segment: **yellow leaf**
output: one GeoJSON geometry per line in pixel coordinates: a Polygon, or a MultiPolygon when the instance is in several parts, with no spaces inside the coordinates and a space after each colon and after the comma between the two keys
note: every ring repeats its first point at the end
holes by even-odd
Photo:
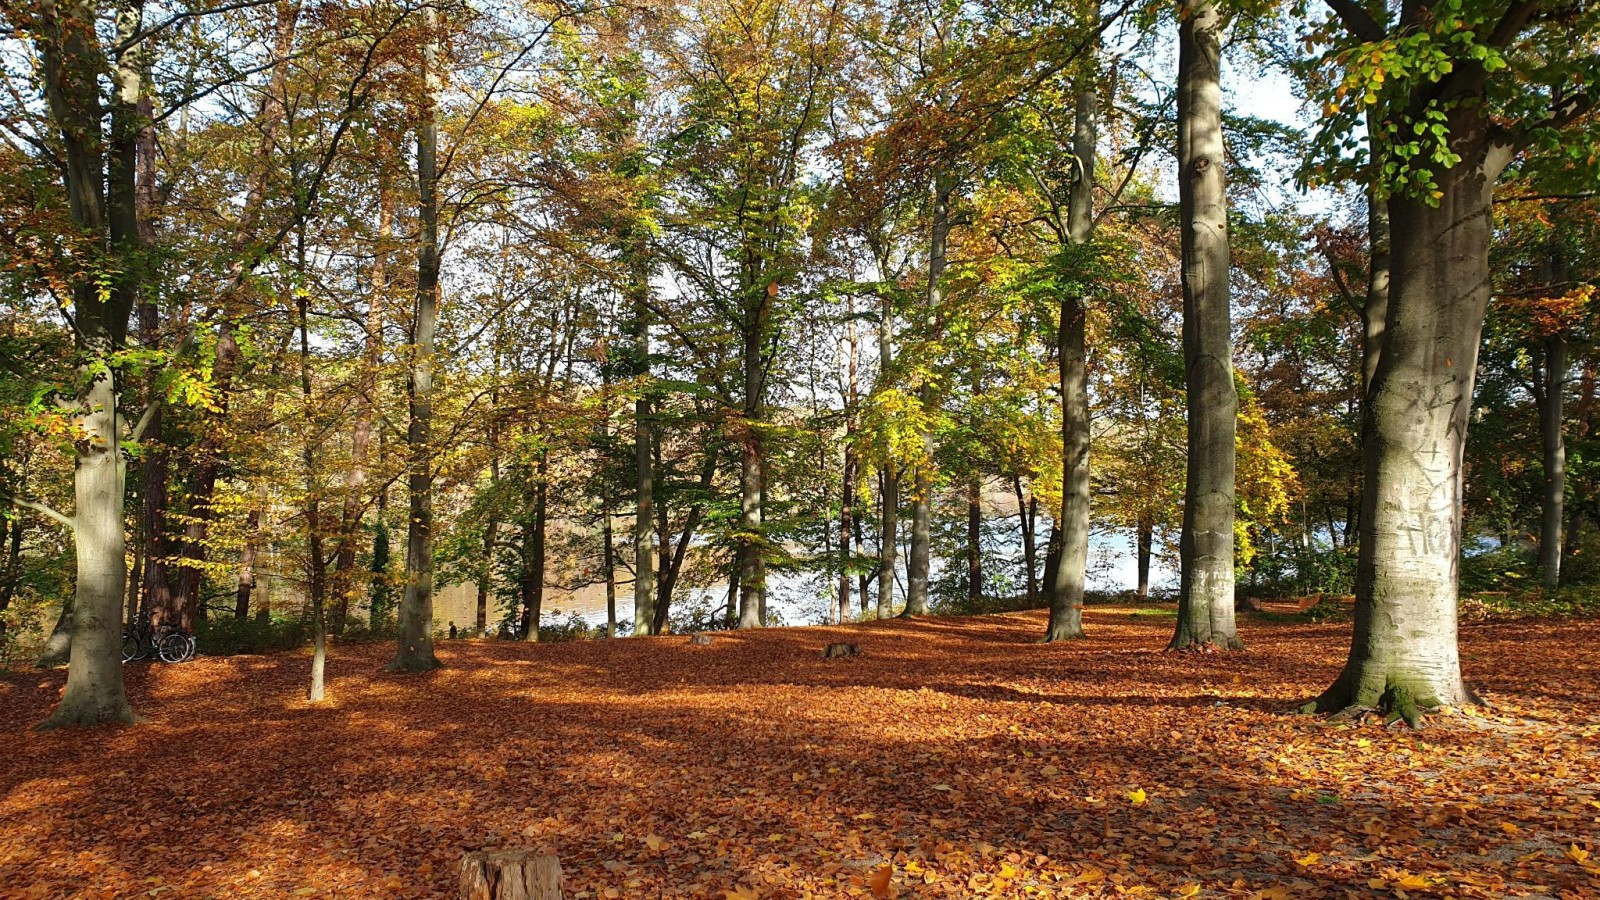
{"type": "Polygon", "coordinates": [[[1308,867],[1314,865],[1320,861],[1321,855],[1315,852],[1311,852],[1294,860],[1297,864],[1303,867],[1308,867]]]}
{"type": "Polygon", "coordinates": [[[1397,886],[1409,890],[1419,890],[1426,889],[1429,885],[1428,880],[1422,876],[1413,874],[1408,874],[1403,877],[1397,882],[1397,886]]]}
{"type": "Polygon", "coordinates": [[[1148,797],[1146,792],[1141,788],[1136,788],[1127,792],[1126,796],[1132,805],[1137,806],[1143,806],[1147,801],[1148,797]]]}
{"type": "Polygon", "coordinates": [[[1177,890],[1177,896],[1181,898],[1186,898],[1191,897],[1198,893],[1201,888],[1201,884],[1192,882],[1181,886],[1177,890]]]}
{"type": "Polygon", "coordinates": [[[1589,851],[1573,844],[1565,851],[1565,855],[1574,862],[1581,864],[1585,863],[1588,859],[1590,855],[1589,851]]]}
{"type": "Polygon", "coordinates": [[[1509,834],[1517,834],[1520,829],[1515,823],[1505,822],[1500,825],[1501,830],[1509,834]]]}
{"type": "Polygon", "coordinates": [[[659,851],[663,845],[663,840],[659,835],[653,834],[646,834],[645,841],[646,845],[653,851],[659,851]]]}
{"type": "Polygon", "coordinates": [[[1355,747],[1364,749],[1371,746],[1371,740],[1364,738],[1362,738],[1355,741],[1355,747]]]}

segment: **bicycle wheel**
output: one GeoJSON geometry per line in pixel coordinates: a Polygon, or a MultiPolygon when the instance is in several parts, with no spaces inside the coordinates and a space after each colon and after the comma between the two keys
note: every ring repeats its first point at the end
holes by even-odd
{"type": "Polygon", "coordinates": [[[123,664],[140,658],[141,642],[137,634],[125,628],[121,648],[123,664]]]}
{"type": "Polygon", "coordinates": [[[169,663],[179,663],[187,660],[192,653],[192,647],[187,636],[178,632],[171,632],[161,637],[158,646],[158,654],[162,661],[169,663]]]}

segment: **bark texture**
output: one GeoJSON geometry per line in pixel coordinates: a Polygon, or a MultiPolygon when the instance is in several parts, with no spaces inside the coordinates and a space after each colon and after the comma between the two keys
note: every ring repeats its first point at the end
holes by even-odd
{"type": "Polygon", "coordinates": [[[1387,323],[1365,413],[1363,459],[1364,485],[1360,520],[1356,615],[1351,652],[1337,681],[1308,708],[1325,711],[1375,707],[1416,725],[1422,712],[1437,705],[1468,703],[1473,697],[1461,677],[1457,641],[1458,564],[1461,548],[1462,461],[1483,320],[1489,297],[1488,254],[1493,173],[1483,140],[1474,152],[1471,136],[1486,127],[1460,114],[1450,132],[1466,137],[1462,163],[1438,175],[1443,196],[1436,207],[1405,197],[1391,198],[1393,252],[1387,323]]]}
{"type": "MultiPolygon", "coordinates": [[[[1044,640],[1048,642],[1083,637],[1082,610],[1086,581],[1090,525],[1090,413],[1088,387],[1086,332],[1087,298],[1077,291],[1063,296],[1058,335],[1059,382],[1062,399],[1063,493],[1061,552],[1051,589],[1050,615],[1044,640]]],[[[1092,239],[1092,199],[1098,126],[1098,98],[1092,87],[1079,90],[1076,100],[1073,151],[1074,173],[1068,197],[1067,241],[1080,247],[1092,239]]]]}
{"type": "Polygon", "coordinates": [[[1220,56],[1221,16],[1215,0],[1186,1],[1180,12],[1178,116],[1180,213],[1188,449],[1184,512],[1180,540],[1180,597],[1178,619],[1170,649],[1242,647],[1235,625],[1234,591],[1235,443],[1237,400],[1232,361],[1229,261],[1221,105],[1220,56]]]}
{"type": "Polygon", "coordinates": [[[420,221],[418,275],[409,378],[409,424],[407,433],[409,514],[404,592],[397,617],[398,633],[397,653],[388,665],[390,671],[411,672],[431,670],[440,666],[432,646],[433,534],[432,410],[440,271],[438,226],[437,171],[438,128],[435,116],[442,83],[438,68],[438,11],[430,5],[424,9],[425,35],[423,62],[426,92],[417,141],[417,165],[420,221]]]}
{"type": "Polygon", "coordinates": [[[461,900],[562,900],[562,870],[556,857],[529,850],[505,850],[468,853],[461,861],[458,881],[461,900]]]}

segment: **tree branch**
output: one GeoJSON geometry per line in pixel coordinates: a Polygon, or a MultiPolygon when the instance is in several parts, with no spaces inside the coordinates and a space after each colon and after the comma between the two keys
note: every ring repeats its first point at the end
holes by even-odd
{"type": "Polygon", "coordinates": [[[65,515],[45,504],[27,500],[8,494],[0,494],[0,501],[8,502],[20,508],[40,513],[54,520],[70,531],[75,531],[76,524],[74,519],[65,515]]]}
{"type": "Polygon", "coordinates": [[[1366,42],[1378,42],[1384,38],[1385,33],[1383,28],[1376,19],[1354,0],[1326,0],[1327,4],[1352,35],[1366,42]]]}

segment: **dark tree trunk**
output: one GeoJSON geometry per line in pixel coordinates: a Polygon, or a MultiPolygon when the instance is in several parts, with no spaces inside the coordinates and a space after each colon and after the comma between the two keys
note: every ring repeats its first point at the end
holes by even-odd
{"type": "Polygon", "coordinates": [[[1150,572],[1153,544],[1153,525],[1147,521],[1140,521],[1136,527],[1137,555],[1137,596],[1142,599],[1148,598],[1150,585],[1150,572]]]}
{"type": "Polygon", "coordinates": [[[1241,648],[1234,617],[1235,440],[1237,403],[1232,361],[1229,261],[1220,78],[1221,15],[1215,0],[1186,0],[1180,11],[1179,88],[1178,94],[1180,211],[1188,447],[1184,512],[1180,543],[1180,595],[1178,619],[1170,649],[1209,647],[1241,648]]]}
{"type": "Polygon", "coordinates": [[[1057,578],[1057,570],[1060,563],[1062,542],[1062,531],[1058,524],[1052,524],[1047,539],[1045,559],[1043,570],[1042,584],[1048,586],[1055,585],[1057,578]]]}
{"type": "Polygon", "coordinates": [[[1030,607],[1037,602],[1039,595],[1036,541],[1037,501],[1030,497],[1025,498],[1020,477],[1013,477],[1012,482],[1014,494],[1018,505],[1019,527],[1023,549],[1027,596],[1030,607]]]}
{"type": "Polygon", "coordinates": [[[539,641],[539,627],[542,615],[547,547],[548,483],[548,451],[541,451],[534,475],[534,491],[532,517],[524,524],[523,545],[522,597],[523,601],[523,636],[526,641],[535,642],[539,641]]]}
{"type": "Polygon", "coordinates": [[[971,480],[968,490],[967,531],[967,592],[969,601],[975,604],[981,601],[983,594],[983,577],[981,540],[982,534],[982,479],[975,477],[971,480]]]}

